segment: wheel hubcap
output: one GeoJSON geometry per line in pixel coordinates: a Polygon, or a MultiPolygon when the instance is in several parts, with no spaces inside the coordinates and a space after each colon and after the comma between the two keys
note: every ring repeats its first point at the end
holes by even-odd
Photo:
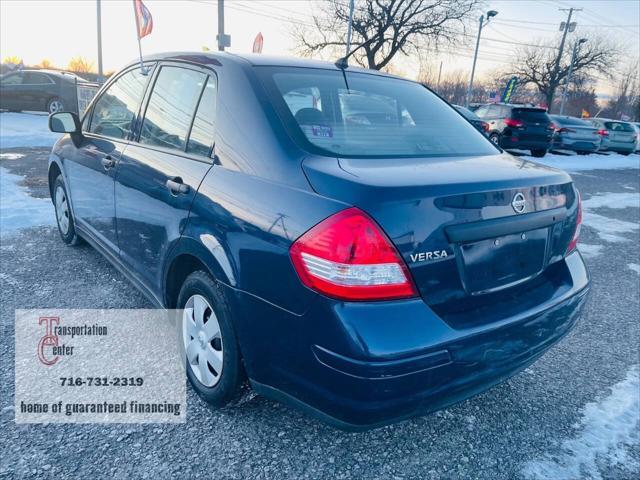
{"type": "Polygon", "coordinates": [[[62,110],[62,103],[58,101],[53,101],[50,105],[50,113],[57,113],[57,112],[62,110]]]}
{"type": "Polygon", "coordinates": [[[55,205],[57,221],[60,229],[64,236],[68,233],[70,220],[69,215],[69,209],[67,200],[63,187],[58,186],[56,190],[55,197],[55,205]]]}
{"type": "Polygon", "coordinates": [[[223,345],[219,323],[215,314],[207,300],[202,295],[193,295],[188,299],[183,312],[183,339],[188,367],[201,384],[208,387],[216,385],[221,377],[223,366],[223,345]]]}

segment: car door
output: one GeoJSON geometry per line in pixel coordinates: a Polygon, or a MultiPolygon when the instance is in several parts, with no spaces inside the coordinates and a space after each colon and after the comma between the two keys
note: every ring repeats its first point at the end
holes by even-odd
{"type": "Polygon", "coordinates": [[[2,77],[0,81],[0,108],[13,110],[16,109],[18,110],[22,108],[20,101],[21,86],[23,81],[24,73],[22,72],[17,72],[13,73],[10,73],[2,77]]]}
{"type": "Polygon", "coordinates": [[[129,144],[120,160],[116,177],[115,196],[118,235],[121,260],[153,293],[160,295],[163,283],[162,274],[163,260],[178,240],[185,226],[192,202],[203,178],[213,163],[211,158],[214,138],[217,78],[213,71],[175,63],[163,63],[159,67],[145,101],[146,105],[136,141],[129,144]]]}
{"type": "Polygon", "coordinates": [[[63,161],[69,187],[74,214],[78,226],[111,252],[117,255],[118,245],[115,218],[114,179],[118,163],[133,130],[145,89],[151,74],[145,75],[138,66],[124,72],[108,85],[95,100],[89,112],[90,117],[84,119],[82,139],[76,148],[68,152],[63,161]]]}
{"type": "Polygon", "coordinates": [[[24,78],[22,86],[22,93],[25,104],[25,109],[40,111],[46,111],[48,102],[51,98],[59,96],[59,89],[56,83],[52,80],[50,76],[41,72],[33,72],[29,71],[24,73],[24,78]]]}

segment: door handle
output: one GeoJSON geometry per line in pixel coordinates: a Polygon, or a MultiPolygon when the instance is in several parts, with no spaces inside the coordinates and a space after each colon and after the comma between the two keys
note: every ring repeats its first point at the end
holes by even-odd
{"type": "Polygon", "coordinates": [[[115,166],[115,160],[109,155],[105,155],[101,160],[102,165],[105,169],[109,169],[115,166]]]}
{"type": "Polygon", "coordinates": [[[166,180],[166,185],[170,192],[174,194],[184,194],[188,193],[190,189],[189,185],[183,183],[182,179],[179,177],[174,177],[176,178],[166,180]]]}

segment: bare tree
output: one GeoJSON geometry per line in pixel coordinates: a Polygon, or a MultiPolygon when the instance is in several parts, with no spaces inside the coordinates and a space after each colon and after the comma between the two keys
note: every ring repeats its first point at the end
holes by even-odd
{"type": "MultiPolygon", "coordinates": [[[[513,63],[505,70],[505,77],[516,75],[521,85],[533,84],[544,98],[548,107],[552,108],[551,102],[558,87],[563,84],[567,77],[574,45],[568,44],[560,60],[560,66],[556,73],[555,66],[559,52],[555,42],[539,41],[536,46],[526,46],[516,51],[513,63]]],[[[583,77],[598,74],[608,76],[618,60],[618,48],[610,41],[603,37],[591,36],[587,42],[578,46],[572,74],[583,77]]]]}
{"type": "Polygon", "coordinates": [[[628,64],[620,74],[614,95],[610,98],[602,112],[601,116],[612,118],[627,118],[636,119],[640,118],[640,112],[638,112],[638,108],[640,93],[640,65],[638,61],[634,63],[628,64]]]}
{"type": "Polygon", "coordinates": [[[93,62],[81,56],[77,56],[72,58],[69,62],[68,66],[68,70],[78,73],[91,73],[95,71],[94,64],[93,62]]]}
{"type": "MultiPolygon", "coordinates": [[[[482,0],[355,0],[352,46],[349,54],[358,64],[373,69],[380,70],[389,64],[396,54],[401,53],[406,55],[411,50],[419,49],[427,45],[437,48],[440,44],[458,42],[465,30],[466,25],[473,17],[482,0]]],[[[346,46],[346,34],[349,15],[349,0],[331,0],[318,4],[312,27],[304,26],[294,31],[298,51],[302,54],[308,56],[325,53],[329,53],[336,57],[343,57],[346,46]]]]}

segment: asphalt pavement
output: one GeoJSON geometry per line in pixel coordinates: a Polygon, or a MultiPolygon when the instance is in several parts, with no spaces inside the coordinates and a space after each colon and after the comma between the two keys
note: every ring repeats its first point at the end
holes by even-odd
{"type": "MultiPolygon", "coordinates": [[[[592,293],[577,327],[533,366],[508,381],[465,402],[436,413],[363,433],[341,432],[299,412],[259,396],[233,408],[221,411],[211,410],[189,388],[187,424],[174,425],[15,425],[13,405],[14,371],[13,321],[15,308],[150,308],[150,304],[104,259],[89,246],[67,247],[61,242],[54,226],[33,227],[2,236],[0,251],[0,362],[0,478],[217,478],[242,478],[493,479],[550,478],[621,480],[640,478],[640,440],[638,434],[637,387],[640,335],[639,229],[618,233],[623,241],[603,241],[601,221],[596,227],[585,224],[581,239],[592,253],[585,259],[592,275],[592,293]],[[625,410],[618,417],[613,410],[625,410]]],[[[638,194],[640,187],[639,169],[583,171],[573,176],[585,200],[601,194],[638,194]]],[[[7,172],[26,176],[23,183],[33,197],[48,197],[46,182],[47,149],[14,149],[25,157],[0,162],[7,172]]],[[[637,204],[620,208],[599,207],[591,211],[598,216],[639,225],[640,211],[637,204]]]]}

